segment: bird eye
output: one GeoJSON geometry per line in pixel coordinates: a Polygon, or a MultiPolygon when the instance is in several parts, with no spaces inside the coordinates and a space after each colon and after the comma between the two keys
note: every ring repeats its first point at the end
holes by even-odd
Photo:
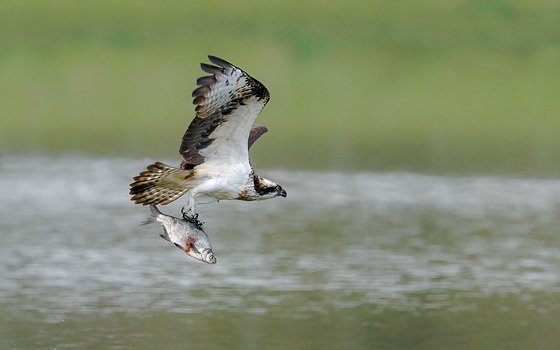
{"type": "Polygon", "coordinates": [[[280,191],[281,189],[281,188],[278,184],[275,188],[276,191],[280,191]]]}

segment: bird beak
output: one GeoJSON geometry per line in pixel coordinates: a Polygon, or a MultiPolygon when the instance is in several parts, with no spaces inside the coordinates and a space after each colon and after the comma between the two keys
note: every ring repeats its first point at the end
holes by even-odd
{"type": "Polygon", "coordinates": [[[287,198],[287,192],[283,189],[279,192],[279,196],[281,196],[285,198],[286,196],[287,198]]]}

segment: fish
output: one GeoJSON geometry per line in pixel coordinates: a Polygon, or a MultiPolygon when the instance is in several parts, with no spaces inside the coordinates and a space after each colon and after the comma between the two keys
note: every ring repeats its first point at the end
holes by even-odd
{"type": "Polygon", "coordinates": [[[202,225],[196,217],[191,218],[187,217],[181,219],[163,213],[154,205],[150,205],[151,216],[148,219],[140,223],[140,225],[145,225],[157,222],[160,222],[163,228],[164,234],[160,234],[161,237],[170,242],[190,256],[196,259],[209,264],[216,264],[217,260],[213,252],[209,238],[202,228],[202,225]]]}

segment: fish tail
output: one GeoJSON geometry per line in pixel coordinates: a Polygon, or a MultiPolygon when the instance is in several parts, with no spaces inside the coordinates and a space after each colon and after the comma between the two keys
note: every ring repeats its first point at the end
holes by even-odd
{"type": "Polygon", "coordinates": [[[158,215],[161,214],[161,213],[158,208],[154,205],[150,205],[149,208],[150,208],[151,214],[146,220],[141,222],[140,225],[147,225],[156,222],[157,220],[158,215]]]}
{"type": "MultiPolygon", "coordinates": [[[[151,205],[149,206],[151,213],[151,215],[144,221],[139,224],[141,225],[145,225],[157,222],[157,219],[159,215],[164,215],[155,205],[151,205]]],[[[170,242],[172,242],[170,240],[167,232],[165,226],[163,226],[163,229],[164,233],[159,235],[161,236],[160,237],[170,242]]]]}
{"type": "Polygon", "coordinates": [[[132,195],[131,199],[135,204],[150,205],[165,205],[177,199],[190,190],[189,178],[194,175],[194,170],[185,170],[169,166],[159,162],[156,162],[147,166],[147,170],[140,173],[133,178],[134,182],[130,184],[130,190],[129,194],[132,195]]]}

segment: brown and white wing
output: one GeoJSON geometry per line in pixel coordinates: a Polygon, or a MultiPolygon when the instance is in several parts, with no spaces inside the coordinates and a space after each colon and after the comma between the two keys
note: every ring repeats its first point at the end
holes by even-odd
{"type": "Polygon", "coordinates": [[[199,78],[196,84],[201,86],[193,92],[196,116],[189,126],[183,137],[180,150],[183,159],[181,169],[191,169],[203,163],[214,162],[216,166],[237,163],[249,164],[248,149],[253,142],[267,130],[263,125],[252,125],[260,112],[269,100],[269,93],[265,86],[242,70],[223,60],[213,56],[208,56],[210,61],[218,66],[201,63],[201,70],[213,75],[199,78]]]}

